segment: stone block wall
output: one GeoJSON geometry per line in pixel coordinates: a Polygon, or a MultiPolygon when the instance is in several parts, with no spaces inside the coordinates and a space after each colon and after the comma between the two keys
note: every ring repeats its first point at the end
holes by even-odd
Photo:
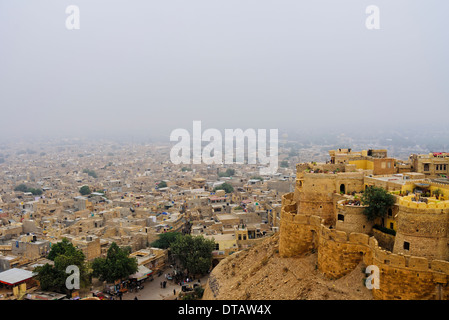
{"type": "Polygon", "coordinates": [[[430,259],[423,257],[398,254],[382,249],[375,238],[362,233],[349,233],[329,228],[322,224],[323,220],[318,216],[308,216],[296,213],[295,204],[291,202],[292,194],[288,194],[283,202],[284,205],[281,210],[280,241],[279,249],[281,257],[290,257],[314,250],[318,250],[318,268],[325,276],[334,279],[340,278],[353,270],[362,262],[365,266],[374,265],[379,268],[380,289],[373,289],[373,298],[378,299],[388,300],[441,299],[449,299],[449,262],[439,259],[430,259]]]}
{"type": "Polygon", "coordinates": [[[380,231],[376,229],[372,229],[373,235],[378,241],[379,242],[379,246],[387,250],[392,251],[393,251],[395,239],[395,236],[380,231]]]}
{"type": "Polygon", "coordinates": [[[365,233],[367,234],[371,232],[374,224],[373,222],[367,220],[365,214],[363,213],[365,206],[356,206],[346,205],[342,202],[339,202],[337,206],[336,229],[350,233],[352,232],[365,233]],[[343,216],[343,220],[339,220],[339,215],[343,216]]]}
{"type": "Polygon", "coordinates": [[[427,204],[401,200],[399,203],[399,209],[397,225],[397,233],[395,238],[394,253],[398,253],[424,257],[431,259],[449,260],[449,249],[447,244],[448,238],[448,233],[447,233],[449,217],[449,208],[446,208],[445,201],[438,204],[427,204]]]}

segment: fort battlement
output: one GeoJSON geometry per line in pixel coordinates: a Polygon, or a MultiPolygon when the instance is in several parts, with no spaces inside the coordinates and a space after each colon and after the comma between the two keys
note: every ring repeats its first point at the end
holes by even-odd
{"type": "Polygon", "coordinates": [[[313,251],[318,251],[318,268],[326,277],[337,279],[342,277],[352,271],[362,262],[365,266],[374,265],[379,268],[380,276],[380,289],[373,289],[373,295],[375,299],[445,299],[449,298],[449,262],[438,259],[429,259],[424,257],[393,253],[379,247],[378,242],[375,237],[362,233],[353,232],[349,233],[329,227],[324,225],[321,216],[297,214],[296,203],[291,203],[292,193],[284,196],[283,203],[290,200],[289,204],[282,207],[281,212],[280,244],[279,248],[281,257],[290,257],[313,251]]]}
{"type": "Polygon", "coordinates": [[[409,208],[424,209],[436,209],[440,210],[449,209],[449,200],[441,201],[432,201],[432,200],[426,203],[424,202],[419,202],[413,201],[411,200],[412,196],[406,196],[408,197],[403,197],[399,199],[398,204],[409,208]]]}
{"type": "Polygon", "coordinates": [[[296,168],[297,172],[300,173],[306,170],[313,170],[314,168],[323,170],[332,171],[336,171],[334,170],[340,171],[344,171],[345,169],[346,164],[339,164],[319,163],[297,163],[296,168]]]}

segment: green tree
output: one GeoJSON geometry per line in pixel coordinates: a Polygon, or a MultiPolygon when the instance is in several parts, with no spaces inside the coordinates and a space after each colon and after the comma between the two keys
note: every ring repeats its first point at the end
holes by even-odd
{"type": "Polygon", "coordinates": [[[79,190],[80,194],[82,195],[86,195],[91,194],[91,192],[90,188],[86,185],[84,186],[82,186],[79,190]]]}
{"type": "Polygon", "coordinates": [[[35,279],[39,281],[40,287],[42,290],[47,291],[65,292],[65,280],[68,275],[57,269],[53,266],[47,263],[45,265],[36,267],[33,271],[36,273],[35,279]]]}
{"type": "Polygon", "coordinates": [[[51,249],[48,255],[47,254],[47,259],[54,261],[57,256],[62,255],[70,255],[75,253],[76,249],[73,245],[67,238],[63,238],[60,242],[53,244],[52,243],[51,249]]]}
{"type": "Polygon", "coordinates": [[[93,261],[91,266],[93,271],[92,275],[99,278],[101,282],[102,281],[107,281],[109,284],[117,280],[124,279],[137,272],[138,266],[137,259],[129,257],[130,251],[128,248],[120,248],[114,241],[108,250],[106,258],[97,258],[93,261]]]}
{"type": "Polygon", "coordinates": [[[85,256],[81,250],[75,248],[75,250],[71,250],[64,254],[58,255],[54,260],[54,267],[60,272],[64,272],[64,284],[65,286],[65,281],[69,274],[65,272],[68,266],[76,265],[80,272],[80,286],[84,288],[90,284],[90,276],[88,266],[85,262],[85,256]]]}
{"type": "Polygon", "coordinates": [[[28,192],[28,187],[24,184],[20,184],[14,188],[14,191],[28,192]]]}
{"type": "Polygon", "coordinates": [[[158,239],[152,243],[151,244],[152,247],[160,248],[162,249],[166,249],[170,247],[172,243],[174,243],[177,237],[181,235],[181,233],[177,232],[168,232],[160,234],[159,233],[158,239]]]}
{"type": "Polygon", "coordinates": [[[389,193],[384,189],[380,187],[368,186],[362,196],[361,201],[363,205],[368,206],[364,209],[364,213],[369,221],[373,221],[377,218],[381,218],[385,216],[389,207],[394,206],[395,200],[394,196],[389,193]]]}
{"type": "Polygon", "coordinates": [[[289,164],[287,160],[283,160],[282,162],[281,160],[280,167],[284,168],[288,168],[289,164]]]}
{"type": "Polygon", "coordinates": [[[43,190],[38,188],[30,188],[29,191],[30,192],[34,195],[41,195],[43,194],[43,190]]]}
{"type": "Polygon", "coordinates": [[[98,177],[95,171],[93,170],[88,169],[84,169],[83,172],[83,173],[87,173],[90,176],[94,178],[97,178],[98,177]]]}
{"type": "Polygon", "coordinates": [[[38,188],[30,188],[26,185],[24,184],[20,184],[14,188],[14,191],[29,192],[30,192],[34,195],[42,195],[43,191],[42,189],[38,188]]]}
{"type": "Polygon", "coordinates": [[[67,238],[63,238],[62,241],[53,245],[47,257],[50,260],[54,261],[54,265],[47,264],[37,267],[33,270],[37,273],[36,277],[39,282],[42,289],[45,290],[53,290],[59,292],[70,293],[66,286],[66,280],[69,275],[66,271],[67,266],[76,265],[80,272],[80,283],[81,287],[87,287],[90,283],[90,277],[88,268],[85,262],[85,257],[82,251],[75,248],[71,242],[67,238]]]}
{"type": "Polygon", "coordinates": [[[183,235],[176,238],[175,242],[172,243],[171,247],[171,251],[180,262],[183,268],[187,269],[189,274],[203,274],[207,273],[211,266],[212,260],[212,252],[215,247],[215,241],[206,239],[202,236],[183,235]]]}
{"type": "Polygon", "coordinates": [[[219,172],[218,175],[220,177],[230,177],[234,175],[235,174],[235,170],[233,169],[228,168],[225,172],[219,172]]]}
{"type": "Polygon", "coordinates": [[[232,193],[234,190],[234,188],[229,184],[225,182],[226,183],[224,183],[220,185],[215,187],[214,190],[215,191],[219,190],[223,190],[227,193],[232,193]]]}

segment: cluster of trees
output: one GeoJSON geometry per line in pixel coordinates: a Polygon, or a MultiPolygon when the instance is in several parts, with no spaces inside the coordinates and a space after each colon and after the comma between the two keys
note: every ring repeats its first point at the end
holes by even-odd
{"type": "Polygon", "coordinates": [[[163,249],[167,249],[175,242],[177,237],[182,235],[181,233],[177,232],[166,232],[168,233],[163,233],[159,235],[157,240],[152,243],[151,244],[152,247],[163,249]]]}
{"type": "Polygon", "coordinates": [[[206,239],[202,236],[197,236],[185,235],[175,232],[170,232],[166,233],[160,234],[158,239],[150,245],[150,246],[165,249],[170,249],[171,254],[179,261],[183,269],[186,269],[189,274],[206,274],[210,269],[212,261],[212,252],[215,247],[215,242],[212,240],[206,239]]]}
{"type": "Polygon", "coordinates": [[[85,185],[83,186],[79,189],[80,194],[83,195],[88,195],[92,193],[89,187],[90,186],[85,185]]]}
{"type": "Polygon", "coordinates": [[[126,279],[131,275],[137,272],[138,268],[137,258],[130,258],[129,255],[131,253],[131,249],[129,247],[121,248],[115,243],[112,243],[109,249],[105,258],[96,258],[92,263],[92,275],[97,278],[101,281],[106,281],[109,283],[111,283],[118,279],[126,279]]]}
{"type": "Polygon", "coordinates": [[[41,195],[43,194],[43,190],[39,188],[30,188],[25,184],[20,184],[14,188],[14,191],[29,192],[30,192],[34,195],[41,195]]]}
{"type": "Polygon", "coordinates": [[[90,176],[94,178],[97,178],[98,177],[95,171],[93,170],[88,169],[84,169],[83,172],[83,173],[87,173],[90,176]]]}
{"type": "Polygon", "coordinates": [[[284,160],[280,162],[280,167],[284,168],[288,168],[289,164],[287,160],[284,160]]]}
{"type": "Polygon", "coordinates": [[[54,291],[69,294],[71,290],[67,288],[66,280],[70,274],[66,272],[68,266],[76,266],[79,270],[79,283],[81,288],[86,288],[92,283],[92,277],[97,277],[102,281],[106,281],[110,283],[120,279],[126,279],[131,275],[137,272],[138,266],[136,258],[129,257],[130,248],[120,248],[116,243],[112,243],[108,250],[106,258],[97,258],[91,263],[86,263],[84,253],[75,247],[68,239],[64,238],[61,242],[57,243],[52,246],[47,258],[53,261],[54,265],[46,264],[35,268],[33,271],[37,273],[36,278],[40,283],[42,290],[54,291]]]}
{"type": "Polygon", "coordinates": [[[225,172],[218,172],[218,176],[221,177],[230,177],[234,175],[235,174],[235,170],[233,169],[228,168],[225,172]]]}
{"type": "Polygon", "coordinates": [[[226,182],[222,184],[218,186],[217,186],[212,190],[216,191],[219,190],[223,190],[227,193],[232,193],[234,190],[233,186],[230,184],[226,182]]]}
{"type": "Polygon", "coordinates": [[[88,267],[85,261],[85,257],[82,251],[77,249],[73,245],[68,239],[64,238],[61,242],[52,245],[50,252],[47,257],[48,259],[53,261],[54,265],[46,264],[35,268],[33,271],[37,273],[36,278],[40,283],[41,289],[45,291],[53,291],[66,293],[70,293],[70,291],[66,285],[66,280],[69,275],[66,271],[68,266],[77,266],[80,272],[80,287],[87,287],[91,281],[90,275],[88,271],[88,267]]]}
{"type": "MultiPolygon", "coordinates": [[[[53,265],[48,263],[44,265],[35,268],[36,278],[39,282],[43,291],[53,291],[70,294],[71,290],[67,286],[67,280],[71,273],[67,271],[69,266],[76,266],[79,270],[79,280],[80,288],[86,288],[90,286],[93,277],[97,278],[101,281],[112,283],[117,280],[126,279],[131,275],[138,271],[138,267],[137,258],[129,256],[131,251],[129,247],[120,248],[116,243],[112,243],[108,250],[106,257],[97,258],[89,263],[85,261],[85,256],[82,251],[74,246],[67,238],[63,238],[61,242],[53,244],[47,258],[54,262],[53,265]]],[[[210,269],[212,262],[212,252],[215,247],[214,241],[206,239],[202,236],[196,236],[186,235],[176,232],[162,233],[157,240],[151,244],[151,246],[164,249],[170,249],[171,254],[179,261],[181,267],[191,275],[206,274],[210,269]]]]}
{"type": "Polygon", "coordinates": [[[204,237],[200,236],[182,235],[184,236],[178,236],[175,241],[170,246],[171,252],[179,261],[182,267],[188,270],[188,274],[203,274],[207,273],[211,266],[212,258],[212,252],[215,247],[215,241],[206,239],[204,237]]]}

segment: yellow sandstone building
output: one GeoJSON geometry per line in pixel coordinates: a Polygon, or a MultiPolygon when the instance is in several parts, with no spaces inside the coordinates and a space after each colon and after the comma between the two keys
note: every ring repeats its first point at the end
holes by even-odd
{"type": "Polygon", "coordinates": [[[337,279],[349,273],[361,263],[366,266],[373,265],[378,266],[380,273],[380,287],[373,290],[374,299],[449,299],[449,246],[448,241],[449,213],[449,181],[440,176],[434,179],[424,172],[409,172],[399,171],[394,158],[388,158],[386,150],[372,150],[357,152],[347,149],[329,151],[331,159],[328,163],[297,164],[296,190],[283,196],[280,225],[280,256],[289,257],[308,252],[318,252],[318,268],[329,278],[337,279]],[[370,186],[382,187],[395,196],[396,204],[386,212],[385,217],[372,222],[366,219],[360,199],[365,189],[370,186]]]}

